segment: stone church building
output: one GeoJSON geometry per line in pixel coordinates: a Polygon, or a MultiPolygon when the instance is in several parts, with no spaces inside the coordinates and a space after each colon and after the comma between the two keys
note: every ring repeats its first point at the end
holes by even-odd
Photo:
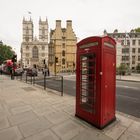
{"type": "Polygon", "coordinates": [[[21,53],[21,65],[25,68],[32,67],[36,65],[36,67],[41,68],[46,64],[48,65],[48,23],[47,19],[44,21],[42,21],[40,17],[39,22],[39,38],[35,37],[34,34],[34,25],[32,19],[27,20],[24,18],[23,17],[22,28],[22,36],[21,53]]]}

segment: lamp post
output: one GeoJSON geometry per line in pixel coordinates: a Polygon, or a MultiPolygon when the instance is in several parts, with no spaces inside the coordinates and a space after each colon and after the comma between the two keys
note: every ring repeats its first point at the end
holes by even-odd
{"type": "Polygon", "coordinates": [[[131,58],[130,57],[131,57],[130,53],[131,55],[131,47],[130,46],[131,42],[130,41],[131,39],[128,33],[125,33],[126,47],[127,45],[129,49],[129,68],[128,66],[130,74],[131,72],[131,58]],[[127,41],[127,37],[129,40],[128,39],[129,43],[127,41]]]}

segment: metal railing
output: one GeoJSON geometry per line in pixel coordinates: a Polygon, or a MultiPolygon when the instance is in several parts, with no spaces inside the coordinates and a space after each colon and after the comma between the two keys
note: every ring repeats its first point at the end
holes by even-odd
{"type": "Polygon", "coordinates": [[[48,76],[45,74],[44,75],[42,74],[38,76],[23,74],[16,76],[16,79],[18,79],[27,83],[33,84],[33,85],[35,84],[43,87],[45,91],[48,87],[48,89],[52,89],[60,92],[62,97],[63,95],[63,76],[58,75],[48,76]]]}

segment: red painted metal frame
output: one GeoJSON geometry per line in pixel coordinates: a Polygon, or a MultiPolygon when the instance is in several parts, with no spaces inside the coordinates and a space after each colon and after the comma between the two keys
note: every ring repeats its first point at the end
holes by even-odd
{"type": "Polygon", "coordinates": [[[95,36],[96,37],[89,37],[77,43],[77,51],[76,78],[76,113],[75,115],[83,119],[99,128],[103,128],[104,127],[112,121],[115,120],[115,110],[116,82],[116,54],[116,50],[115,45],[116,47],[116,42],[111,38],[107,36],[103,37],[99,37],[95,36]],[[80,87],[81,76],[80,57],[85,54],[94,54],[92,53],[96,54],[96,59],[95,57],[96,65],[96,77],[95,75],[96,81],[96,101],[95,103],[93,112],[89,112],[83,109],[81,105],[80,106],[81,100],[81,85],[80,87]]]}

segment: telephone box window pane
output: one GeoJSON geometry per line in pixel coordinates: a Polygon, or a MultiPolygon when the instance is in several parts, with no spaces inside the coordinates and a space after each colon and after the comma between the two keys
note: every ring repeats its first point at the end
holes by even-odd
{"type": "Polygon", "coordinates": [[[80,86],[81,90],[80,95],[81,93],[80,98],[80,104],[83,109],[88,112],[95,113],[95,109],[96,93],[96,62],[95,64],[96,55],[94,54],[84,54],[86,55],[82,55],[80,59],[81,76],[80,86]]]}

